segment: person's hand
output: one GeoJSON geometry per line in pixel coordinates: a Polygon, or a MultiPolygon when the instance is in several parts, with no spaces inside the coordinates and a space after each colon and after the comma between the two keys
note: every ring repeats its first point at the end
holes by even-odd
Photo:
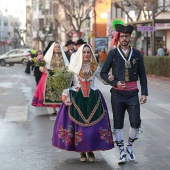
{"type": "Polygon", "coordinates": [[[64,103],[66,106],[71,106],[72,104],[70,100],[66,99],[65,98],[64,103]]]}
{"type": "Polygon", "coordinates": [[[147,96],[143,95],[140,97],[140,103],[142,104],[146,103],[147,99],[147,96]]]}
{"type": "Polygon", "coordinates": [[[113,81],[114,80],[114,76],[113,75],[109,75],[108,79],[109,81],[113,81]]]}
{"type": "Polygon", "coordinates": [[[38,69],[42,72],[46,72],[47,70],[47,68],[45,67],[41,67],[38,69]]]}
{"type": "Polygon", "coordinates": [[[117,85],[115,86],[120,89],[124,89],[126,86],[125,82],[121,81],[118,81],[117,85]]]}

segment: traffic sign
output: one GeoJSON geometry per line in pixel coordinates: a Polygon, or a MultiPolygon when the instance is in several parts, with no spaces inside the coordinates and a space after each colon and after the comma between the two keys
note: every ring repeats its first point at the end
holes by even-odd
{"type": "Polygon", "coordinates": [[[145,32],[149,32],[156,31],[156,27],[154,26],[138,26],[137,29],[137,31],[145,32]]]}
{"type": "Polygon", "coordinates": [[[116,31],[112,28],[110,27],[108,30],[109,35],[113,36],[116,31]]]}

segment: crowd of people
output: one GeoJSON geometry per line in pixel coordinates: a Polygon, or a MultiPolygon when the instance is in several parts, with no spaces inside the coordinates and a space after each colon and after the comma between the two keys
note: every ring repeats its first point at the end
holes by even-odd
{"type": "Polygon", "coordinates": [[[142,104],[146,103],[148,92],[146,75],[141,53],[140,51],[131,47],[130,42],[131,34],[133,30],[133,26],[130,25],[126,26],[120,24],[116,24],[116,33],[112,44],[117,48],[112,49],[107,53],[106,49],[102,47],[101,51],[93,51],[92,46],[87,43],[82,39],[79,39],[75,42],[69,39],[65,45],[68,49],[64,51],[62,46],[57,42],[50,42],[44,52],[38,51],[35,54],[35,58],[42,54],[46,61],[46,65],[42,67],[38,67],[33,63],[35,72],[39,72],[37,78],[35,78],[37,85],[32,102],[32,106],[53,108],[53,113],[57,113],[56,119],[54,124],[52,140],[52,145],[61,149],[69,151],[80,152],[80,161],[84,162],[88,161],[95,162],[95,156],[94,151],[102,151],[114,148],[114,143],[116,143],[120,151],[120,157],[118,161],[119,164],[126,163],[128,158],[131,161],[135,161],[135,157],[132,146],[137,137],[141,125],[140,110],[140,103],[142,104]],[[56,93],[56,89],[53,85],[55,70],[66,68],[69,73],[71,73],[72,77],[69,88],[64,88],[60,96],[56,93]],[[102,93],[94,84],[96,76],[102,83],[105,82],[111,87],[111,100],[113,115],[113,130],[112,130],[106,102],[102,93]],[[128,111],[130,124],[128,143],[125,150],[124,147],[123,129],[124,125],[124,116],[126,110],[128,111]],[[138,91],[137,83],[139,77],[141,85],[141,96],[139,100],[138,96],[138,91]],[[59,111],[55,111],[57,107],[59,111]]]}
{"type": "Polygon", "coordinates": [[[157,50],[156,50],[154,55],[152,55],[152,51],[150,47],[148,48],[148,52],[147,54],[143,48],[140,48],[140,52],[142,56],[142,57],[146,55],[147,56],[158,56],[162,57],[165,56],[169,56],[169,50],[165,47],[160,46],[157,50]]]}

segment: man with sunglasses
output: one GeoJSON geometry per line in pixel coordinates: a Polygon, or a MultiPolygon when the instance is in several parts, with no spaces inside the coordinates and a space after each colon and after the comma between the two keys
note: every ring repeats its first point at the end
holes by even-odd
{"type": "Polygon", "coordinates": [[[111,99],[113,115],[114,125],[114,130],[115,142],[119,148],[120,152],[120,158],[118,162],[119,164],[127,162],[127,156],[130,161],[135,161],[135,156],[133,152],[132,146],[133,142],[137,139],[137,135],[141,124],[140,111],[140,103],[142,104],[146,103],[148,92],[147,84],[147,80],[144,66],[141,54],[138,50],[133,48],[130,46],[131,38],[131,34],[133,30],[133,26],[131,25],[125,26],[120,24],[116,24],[116,32],[114,35],[111,45],[117,47],[110,50],[108,56],[104,65],[102,69],[101,74],[102,79],[112,86],[111,91],[111,99]],[[128,143],[124,151],[124,140],[123,136],[124,118],[126,109],[129,115],[130,126],[128,143]],[[141,96],[139,101],[138,93],[139,91],[137,86],[138,76],[140,80],[141,90],[141,96]],[[112,67],[112,75],[107,75],[112,67]]]}

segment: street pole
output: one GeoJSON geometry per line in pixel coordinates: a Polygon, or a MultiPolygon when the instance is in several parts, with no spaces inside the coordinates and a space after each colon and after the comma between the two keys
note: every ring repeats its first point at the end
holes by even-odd
{"type": "MultiPolygon", "coordinates": [[[[156,55],[155,54],[155,32],[157,31],[153,31],[152,34],[152,56],[156,55]]],[[[152,25],[153,26],[155,26],[155,18],[153,18],[152,25]]]]}
{"type": "MultiPolygon", "coordinates": [[[[152,54],[154,57],[155,53],[155,39],[156,31],[153,31],[152,34],[152,54]]],[[[152,21],[152,26],[155,26],[155,15],[157,8],[157,0],[156,0],[155,4],[156,3],[153,8],[152,21]]]]}
{"type": "Polygon", "coordinates": [[[148,57],[148,30],[146,33],[146,54],[148,57]]]}

